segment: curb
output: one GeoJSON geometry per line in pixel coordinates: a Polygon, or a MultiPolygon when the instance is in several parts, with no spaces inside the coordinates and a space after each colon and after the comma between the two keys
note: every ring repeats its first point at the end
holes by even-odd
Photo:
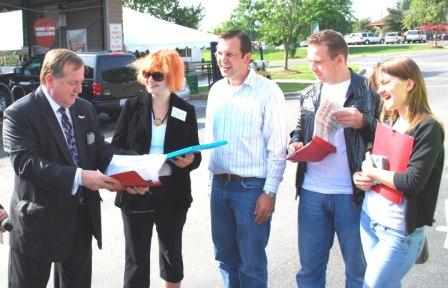
{"type": "Polygon", "coordinates": [[[208,93],[197,93],[199,94],[190,95],[189,99],[194,100],[206,100],[208,96],[208,93]]]}
{"type": "Polygon", "coordinates": [[[284,93],[285,99],[298,99],[299,97],[299,91],[295,91],[297,92],[288,92],[284,93]]]}

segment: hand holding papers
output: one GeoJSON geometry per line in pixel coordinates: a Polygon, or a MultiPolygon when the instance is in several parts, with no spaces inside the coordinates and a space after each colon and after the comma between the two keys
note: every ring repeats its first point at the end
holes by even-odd
{"type": "Polygon", "coordinates": [[[331,153],[336,153],[336,148],[333,144],[335,141],[335,132],[342,127],[337,122],[332,115],[334,112],[339,111],[340,107],[336,104],[328,100],[327,100],[317,109],[314,133],[311,141],[306,145],[296,150],[292,153],[288,155],[286,159],[295,162],[301,161],[304,162],[318,162],[322,160],[331,153]]]}
{"type": "Polygon", "coordinates": [[[151,154],[149,155],[114,155],[107,169],[106,174],[120,181],[121,184],[125,187],[148,187],[161,185],[159,181],[159,171],[166,159],[164,154],[159,155],[151,154]]]}
{"type": "Polygon", "coordinates": [[[297,150],[293,154],[288,155],[287,160],[290,160],[296,162],[300,161],[305,162],[317,162],[322,160],[331,153],[336,153],[336,147],[317,136],[313,136],[313,140],[302,148],[297,150]]]}
{"type": "Polygon", "coordinates": [[[343,127],[338,122],[334,116],[333,118],[333,114],[339,111],[342,111],[342,108],[335,103],[327,100],[321,104],[316,113],[316,119],[315,124],[314,135],[328,142],[333,143],[335,142],[335,134],[337,130],[343,127]]]}
{"type": "Polygon", "coordinates": [[[195,145],[174,151],[167,154],[127,155],[114,155],[107,169],[106,174],[120,181],[121,184],[125,187],[149,187],[161,185],[159,181],[159,174],[160,170],[167,159],[173,159],[176,157],[201,151],[201,150],[215,148],[227,144],[226,140],[199,145],[195,145]]]}

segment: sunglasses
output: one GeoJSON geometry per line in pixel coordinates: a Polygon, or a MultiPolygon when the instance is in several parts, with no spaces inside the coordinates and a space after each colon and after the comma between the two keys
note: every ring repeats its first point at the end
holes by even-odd
{"type": "Polygon", "coordinates": [[[157,82],[162,82],[165,78],[163,73],[159,72],[144,72],[143,75],[146,79],[149,79],[151,76],[153,80],[157,82]]]}

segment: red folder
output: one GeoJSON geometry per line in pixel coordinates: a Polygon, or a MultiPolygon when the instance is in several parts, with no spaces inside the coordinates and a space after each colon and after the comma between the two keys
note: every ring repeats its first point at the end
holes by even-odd
{"type": "Polygon", "coordinates": [[[145,180],[135,171],[126,171],[128,172],[124,172],[111,175],[111,177],[116,179],[120,181],[121,185],[125,187],[135,187],[133,186],[142,187],[152,187],[161,186],[161,182],[157,181],[149,181],[145,180]]]}
{"type": "MultiPolygon", "coordinates": [[[[389,169],[391,171],[398,172],[402,172],[406,171],[412,151],[414,142],[414,138],[410,136],[393,130],[392,128],[381,123],[378,123],[376,129],[375,138],[372,151],[372,154],[379,155],[387,157],[389,169]]],[[[400,204],[403,199],[403,192],[397,190],[389,187],[383,184],[373,185],[372,189],[394,203],[400,204]]]]}
{"type": "Polygon", "coordinates": [[[318,162],[322,160],[331,153],[336,153],[336,147],[321,138],[317,136],[313,136],[312,141],[303,147],[287,157],[287,160],[299,161],[304,162],[318,162]]]}

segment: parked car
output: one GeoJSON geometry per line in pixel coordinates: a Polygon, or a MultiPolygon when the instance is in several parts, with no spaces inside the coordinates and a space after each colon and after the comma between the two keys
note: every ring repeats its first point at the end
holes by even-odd
{"type": "Polygon", "coordinates": [[[418,42],[420,43],[425,42],[427,41],[427,37],[425,33],[421,30],[409,30],[408,32],[407,30],[405,41],[408,43],[414,43],[418,42]]]}
{"type": "Polygon", "coordinates": [[[268,62],[264,60],[251,60],[251,62],[249,64],[249,69],[253,70],[258,74],[269,79],[273,79],[272,78],[271,72],[267,71],[268,66],[268,62]]]}
{"type": "Polygon", "coordinates": [[[380,43],[380,44],[384,43],[384,39],[381,38],[383,37],[377,36],[371,32],[359,32],[357,33],[351,33],[353,34],[351,37],[351,43],[354,44],[365,44],[367,45],[376,43],[380,43]]]}
{"type": "Polygon", "coordinates": [[[299,47],[308,47],[308,43],[307,40],[304,40],[299,43],[299,47]]]}
{"type": "Polygon", "coordinates": [[[385,38],[385,43],[387,44],[392,43],[396,43],[398,44],[403,43],[405,42],[405,38],[403,34],[400,32],[387,32],[385,38]]]}
{"type": "MultiPolygon", "coordinates": [[[[92,102],[98,112],[106,112],[110,117],[114,119],[118,118],[121,109],[127,99],[134,97],[143,92],[144,88],[137,82],[134,70],[128,66],[135,60],[135,56],[130,53],[114,52],[90,52],[88,53],[76,53],[85,63],[85,73],[80,96],[92,102]]],[[[30,59],[24,66],[15,68],[14,73],[0,76],[0,110],[1,113],[13,102],[36,89],[40,84],[39,77],[44,55],[37,55],[30,59]]]]}
{"type": "Polygon", "coordinates": [[[282,44],[280,45],[275,47],[276,50],[284,50],[285,47],[284,44],[282,44]]]}
{"type": "Polygon", "coordinates": [[[352,33],[344,35],[344,38],[346,42],[349,46],[349,44],[354,44],[353,41],[353,37],[355,34],[356,33],[352,33]]]}

